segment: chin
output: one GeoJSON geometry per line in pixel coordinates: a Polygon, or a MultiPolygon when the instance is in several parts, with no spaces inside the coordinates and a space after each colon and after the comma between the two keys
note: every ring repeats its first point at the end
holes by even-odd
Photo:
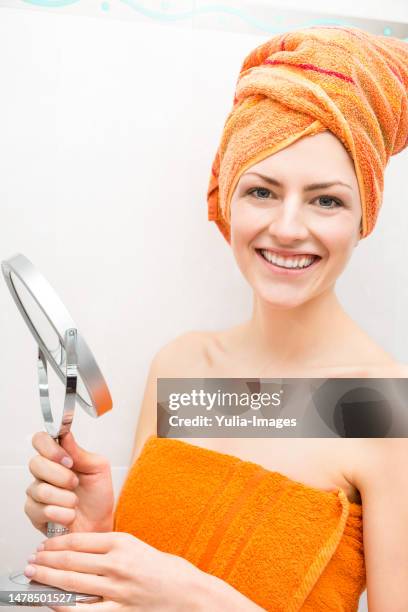
{"type": "Polygon", "coordinates": [[[297,307],[306,302],[310,298],[303,296],[289,296],[285,297],[281,295],[275,295],[261,291],[254,290],[258,297],[269,305],[277,310],[286,310],[297,307]]]}

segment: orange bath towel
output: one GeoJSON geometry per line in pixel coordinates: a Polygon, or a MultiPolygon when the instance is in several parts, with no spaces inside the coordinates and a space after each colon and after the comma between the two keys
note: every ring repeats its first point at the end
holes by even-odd
{"type": "Polygon", "coordinates": [[[266,610],[283,612],[356,611],[360,594],[366,587],[362,532],[362,509],[360,505],[350,503],[342,489],[323,491],[292,480],[277,472],[270,471],[257,464],[226,454],[196,446],[180,440],[159,438],[152,434],[147,440],[140,455],[131,468],[120,494],[115,512],[114,530],[130,533],[160,550],[184,557],[202,570],[219,577],[266,610]]]}
{"type": "Polygon", "coordinates": [[[372,34],[358,28],[334,26],[313,26],[308,28],[276,35],[250,52],[244,60],[238,77],[232,108],[226,120],[213,164],[207,192],[208,219],[214,221],[226,239],[230,243],[230,211],[231,199],[239,178],[249,167],[307,135],[313,135],[328,129],[341,141],[353,160],[359,185],[362,208],[362,237],[368,236],[374,227],[382,201],[384,172],[390,158],[408,146],[408,43],[390,36],[372,34]]]}

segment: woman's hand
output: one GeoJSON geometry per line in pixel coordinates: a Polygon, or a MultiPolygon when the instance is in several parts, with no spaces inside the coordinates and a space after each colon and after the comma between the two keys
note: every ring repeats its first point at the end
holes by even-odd
{"type": "MultiPolygon", "coordinates": [[[[64,611],[78,612],[82,609],[104,611],[182,611],[191,612],[205,609],[203,592],[213,577],[203,572],[184,558],[160,551],[130,534],[119,532],[108,533],[76,533],[54,537],[44,542],[44,549],[35,554],[35,558],[26,569],[26,575],[36,581],[72,592],[78,592],[103,596],[103,602],[84,604],[78,603],[72,607],[64,607],[64,611]],[[29,568],[35,568],[35,573],[30,573],[29,568]]],[[[54,610],[59,611],[59,607],[55,606],[54,610]]]]}
{"type": "Polygon", "coordinates": [[[74,532],[111,531],[113,527],[114,498],[110,465],[105,457],[88,452],[77,445],[71,432],[65,435],[59,445],[47,432],[38,432],[33,436],[32,445],[40,453],[30,460],[29,468],[35,479],[26,490],[27,499],[24,509],[32,524],[46,536],[47,522],[51,521],[64,525],[74,532]]]}

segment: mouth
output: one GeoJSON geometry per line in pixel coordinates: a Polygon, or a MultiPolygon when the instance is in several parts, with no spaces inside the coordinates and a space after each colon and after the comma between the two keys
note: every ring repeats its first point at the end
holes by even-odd
{"type": "Polygon", "coordinates": [[[276,274],[293,276],[305,273],[316,266],[322,258],[320,256],[313,254],[302,255],[287,257],[278,256],[274,253],[265,249],[255,248],[257,255],[264,264],[268,266],[268,269],[276,274]]]}

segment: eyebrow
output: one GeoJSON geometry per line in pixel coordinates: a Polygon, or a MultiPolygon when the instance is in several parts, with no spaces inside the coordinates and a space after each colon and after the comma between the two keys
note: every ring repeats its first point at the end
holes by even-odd
{"type": "MultiPolygon", "coordinates": [[[[353,188],[349,185],[340,181],[332,181],[334,182],[315,183],[304,187],[303,191],[306,192],[329,187],[338,184],[345,186],[351,189],[353,188]]],[[[280,187],[284,186],[277,180],[262,174],[254,172],[248,172],[242,175],[243,176],[252,174],[258,176],[268,183],[280,187]]]]}

